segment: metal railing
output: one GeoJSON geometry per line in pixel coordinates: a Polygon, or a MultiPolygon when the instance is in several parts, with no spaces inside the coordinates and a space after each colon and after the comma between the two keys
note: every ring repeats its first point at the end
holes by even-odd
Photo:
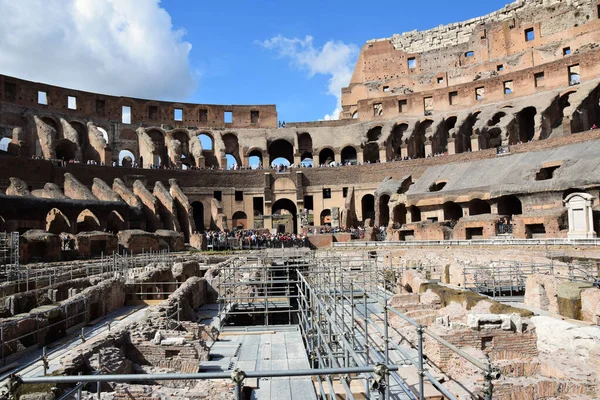
{"type": "Polygon", "coordinates": [[[453,240],[422,240],[400,241],[388,241],[382,242],[374,241],[352,242],[334,242],[332,246],[341,248],[348,247],[392,247],[447,246],[456,246],[505,245],[530,246],[533,245],[556,246],[572,245],[583,246],[600,246],[600,239],[570,239],[566,238],[542,239],[525,239],[503,238],[496,238],[492,239],[453,240]]]}

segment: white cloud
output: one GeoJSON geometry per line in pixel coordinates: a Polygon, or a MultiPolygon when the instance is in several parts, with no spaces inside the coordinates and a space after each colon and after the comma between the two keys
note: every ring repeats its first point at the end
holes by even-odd
{"type": "Polygon", "coordinates": [[[303,39],[286,37],[279,35],[272,38],[258,43],[265,48],[275,51],[282,57],[291,59],[293,64],[298,67],[308,69],[311,77],[317,74],[330,75],[327,93],[337,97],[336,109],[330,114],[325,115],[324,119],[338,119],[341,111],[341,89],[349,84],[352,76],[354,64],[359,50],[355,44],[348,44],[338,41],[328,41],[321,49],[313,47],[313,36],[307,36],[303,39]]]}
{"type": "Polygon", "coordinates": [[[159,4],[160,0],[0,0],[0,13],[2,20],[0,27],[0,73],[30,80],[95,92],[135,97],[167,99],[186,99],[195,88],[196,76],[191,71],[188,58],[192,44],[183,41],[184,31],[173,29],[170,16],[159,4]]]}

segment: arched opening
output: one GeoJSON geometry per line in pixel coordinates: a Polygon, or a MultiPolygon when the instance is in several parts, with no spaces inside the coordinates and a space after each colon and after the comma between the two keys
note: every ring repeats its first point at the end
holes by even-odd
{"type": "Polygon", "coordinates": [[[310,154],[311,161],[312,159],[313,146],[312,139],[309,133],[304,132],[298,134],[298,153],[302,154],[301,159],[303,162],[305,158],[308,158],[307,154],[310,154]]]}
{"type": "Polygon", "coordinates": [[[382,128],[381,126],[377,126],[372,128],[367,132],[367,141],[369,142],[378,141],[382,133],[382,128]]]}
{"type": "Polygon", "coordinates": [[[59,139],[64,138],[62,129],[60,128],[60,124],[57,123],[57,121],[50,117],[42,117],[41,120],[46,124],[54,129],[56,133],[54,139],[59,139]]]}
{"type": "Polygon", "coordinates": [[[387,158],[391,161],[401,158],[401,147],[403,139],[404,134],[408,129],[408,124],[402,123],[394,126],[387,140],[386,145],[386,152],[387,158]]]}
{"type": "Polygon", "coordinates": [[[331,216],[331,211],[330,209],[326,209],[322,211],[320,215],[320,225],[323,226],[331,226],[332,219],[331,216]]]}
{"type": "Polygon", "coordinates": [[[116,234],[121,231],[127,229],[126,223],[124,218],[117,211],[113,210],[108,216],[107,221],[107,231],[116,234]]]}
{"type": "Polygon", "coordinates": [[[301,162],[302,166],[307,167],[314,167],[314,162],[313,157],[311,152],[303,152],[301,156],[301,162]]]}
{"type": "Polygon", "coordinates": [[[413,159],[418,158],[423,158],[426,156],[425,151],[425,145],[427,138],[431,136],[433,128],[432,129],[433,121],[431,120],[426,120],[417,124],[417,125],[411,136],[409,137],[407,145],[408,147],[408,156],[413,159]]]}
{"type": "Polygon", "coordinates": [[[479,116],[480,112],[476,112],[469,115],[459,128],[455,138],[455,151],[457,154],[460,153],[468,152],[472,150],[471,139],[473,132],[473,128],[477,121],[479,116]]]}
{"type": "Polygon", "coordinates": [[[393,212],[393,219],[394,227],[399,229],[402,225],[406,224],[407,210],[405,205],[403,204],[399,204],[394,207],[393,212]]]}
{"type": "Polygon", "coordinates": [[[172,133],[172,137],[180,143],[181,147],[180,146],[181,152],[179,161],[184,164],[190,165],[190,163],[193,163],[191,155],[189,149],[189,144],[190,138],[186,131],[179,130],[172,133]]]}
{"type": "Polygon", "coordinates": [[[363,153],[364,162],[367,163],[376,163],[380,161],[379,154],[379,147],[377,143],[375,142],[370,142],[372,143],[368,143],[364,146],[363,153]]]}
{"type": "Polygon", "coordinates": [[[207,134],[206,133],[202,133],[198,135],[198,138],[201,144],[203,151],[213,151],[214,149],[213,142],[213,138],[207,134]]]}
{"type": "Polygon", "coordinates": [[[506,113],[504,112],[498,112],[488,121],[487,125],[491,127],[497,125],[504,116],[506,116],[506,113]]]}
{"type": "Polygon", "coordinates": [[[77,148],[76,144],[66,139],[59,139],[56,144],[55,149],[56,158],[60,160],[68,161],[74,159],[76,154],[77,148]]]}
{"type": "Polygon", "coordinates": [[[297,233],[297,207],[293,201],[283,198],[285,199],[280,199],[275,202],[272,207],[273,221],[273,227],[280,232],[282,231],[290,233],[297,233]]]}
{"type": "Polygon", "coordinates": [[[262,153],[260,150],[256,149],[251,151],[248,154],[248,160],[249,166],[253,169],[261,168],[263,167],[262,162],[262,153]]]}
{"type": "Polygon", "coordinates": [[[389,209],[389,204],[390,196],[386,194],[379,196],[378,206],[379,212],[379,217],[376,225],[379,226],[387,227],[389,223],[390,212],[389,209]]]}
{"type": "Polygon", "coordinates": [[[192,208],[193,212],[193,218],[197,232],[203,232],[205,228],[204,227],[204,206],[200,201],[196,201],[191,203],[192,208]]]}
{"type": "Polygon", "coordinates": [[[272,165],[286,165],[283,160],[287,161],[287,165],[293,164],[294,159],[293,157],[294,153],[294,149],[292,144],[286,140],[282,139],[279,139],[274,141],[270,144],[268,149],[269,155],[269,163],[272,165]],[[277,160],[277,163],[274,162],[277,160]]]}
{"type": "Polygon", "coordinates": [[[231,133],[224,134],[222,137],[225,147],[225,152],[228,157],[228,167],[242,164],[240,158],[238,138],[237,136],[231,133]]]}
{"type": "Polygon", "coordinates": [[[415,206],[411,206],[410,209],[411,217],[411,221],[412,223],[419,222],[422,220],[420,207],[415,206]]]}
{"type": "Polygon", "coordinates": [[[168,163],[167,149],[165,145],[165,139],[163,134],[161,131],[154,129],[147,131],[147,134],[153,142],[155,149],[153,152],[153,159],[151,163],[161,167],[167,165],[168,163]]]}
{"type": "Polygon", "coordinates": [[[71,224],[69,220],[61,210],[54,208],[46,215],[46,231],[50,233],[57,234],[64,232],[71,232],[71,224]]]}
{"type": "Polygon", "coordinates": [[[77,218],[77,233],[91,231],[95,231],[100,230],[101,226],[99,221],[97,217],[90,210],[86,209],[79,214],[77,218]]]}
{"type": "Polygon", "coordinates": [[[227,154],[225,155],[226,157],[227,169],[237,169],[235,168],[239,165],[235,157],[231,154],[227,154]]]}
{"type": "Polygon", "coordinates": [[[478,215],[487,214],[491,214],[491,207],[489,203],[483,200],[479,199],[474,199],[470,201],[468,205],[469,209],[469,215],[473,216],[478,215]]]}
{"type": "Polygon", "coordinates": [[[463,215],[463,211],[461,207],[457,203],[453,202],[447,202],[443,205],[444,219],[446,221],[458,221],[463,215]]]}
{"type": "Polygon", "coordinates": [[[572,114],[571,127],[571,133],[576,133],[589,130],[600,125],[600,86],[598,86],[592,90],[586,98],[580,103],[572,114]]]}
{"type": "Polygon", "coordinates": [[[357,152],[355,148],[351,146],[347,146],[342,149],[341,156],[341,160],[342,164],[346,165],[347,164],[356,165],[357,163],[357,152]]]}
{"type": "Polygon", "coordinates": [[[210,168],[218,168],[220,165],[219,161],[215,155],[214,150],[214,140],[212,136],[206,132],[198,134],[198,138],[201,144],[202,150],[202,154],[205,160],[205,167],[210,168]]]}
{"type": "Polygon", "coordinates": [[[528,107],[520,111],[517,115],[518,131],[518,141],[525,143],[533,140],[535,133],[535,118],[537,111],[535,107],[528,107]]]}
{"type": "Polygon", "coordinates": [[[9,138],[1,138],[0,141],[0,151],[4,151],[6,152],[8,151],[8,147],[11,142],[11,139],[9,138]]]}
{"type": "Polygon", "coordinates": [[[238,211],[233,214],[232,219],[232,226],[235,230],[235,228],[240,229],[248,229],[248,225],[247,216],[245,212],[241,211],[238,211]]]}
{"type": "Polygon", "coordinates": [[[89,143],[88,130],[87,126],[80,122],[76,121],[69,121],[70,124],[77,132],[78,141],[82,156],[82,162],[85,162],[91,158],[89,155],[89,143]]]}
{"type": "Polygon", "coordinates": [[[521,215],[523,211],[521,202],[517,196],[511,195],[506,196],[502,196],[497,200],[498,212],[499,215],[505,215],[509,216],[516,215],[521,215]]]}
{"type": "Polygon", "coordinates": [[[324,148],[326,149],[321,150],[319,154],[319,164],[322,165],[328,165],[334,162],[335,158],[333,150],[329,148],[324,148]]]}
{"type": "Polygon", "coordinates": [[[361,209],[362,219],[364,227],[371,226],[374,224],[375,216],[375,200],[373,194],[367,194],[362,197],[361,202],[361,209]],[[368,219],[370,222],[367,226],[367,221],[368,219]]]}
{"type": "Polygon", "coordinates": [[[132,167],[134,162],[135,158],[134,154],[131,151],[127,150],[121,150],[119,153],[119,165],[125,167],[132,167]]]}
{"type": "Polygon", "coordinates": [[[432,149],[433,155],[439,155],[443,154],[447,152],[448,140],[450,136],[450,131],[455,127],[457,120],[457,116],[453,116],[445,119],[443,123],[439,125],[437,132],[433,135],[432,140],[432,149]]]}

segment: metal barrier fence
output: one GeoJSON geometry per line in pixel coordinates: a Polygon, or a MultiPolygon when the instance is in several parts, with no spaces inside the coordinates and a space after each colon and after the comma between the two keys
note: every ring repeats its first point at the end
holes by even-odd
{"type": "Polygon", "coordinates": [[[478,246],[482,245],[489,246],[502,246],[506,245],[525,246],[537,245],[548,246],[562,246],[566,245],[589,246],[600,246],[600,239],[570,239],[566,238],[544,239],[524,239],[502,238],[494,239],[451,240],[422,240],[400,241],[387,241],[383,242],[377,241],[347,242],[334,242],[332,246],[341,248],[354,247],[411,247],[434,246],[478,246]]]}

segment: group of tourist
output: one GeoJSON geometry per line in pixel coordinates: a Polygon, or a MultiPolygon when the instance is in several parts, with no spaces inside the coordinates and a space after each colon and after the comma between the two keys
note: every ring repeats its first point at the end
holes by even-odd
{"type": "Polygon", "coordinates": [[[214,250],[237,249],[280,248],[291,248],[308,247],[309,244],[307,236],[303,234],[285,233],[278,232],[273,234],[266,230],[240,230],[228,231],[230,230],[220,231],[208,230],[204,232],[207,242],[207,247],[214,250]]]}

